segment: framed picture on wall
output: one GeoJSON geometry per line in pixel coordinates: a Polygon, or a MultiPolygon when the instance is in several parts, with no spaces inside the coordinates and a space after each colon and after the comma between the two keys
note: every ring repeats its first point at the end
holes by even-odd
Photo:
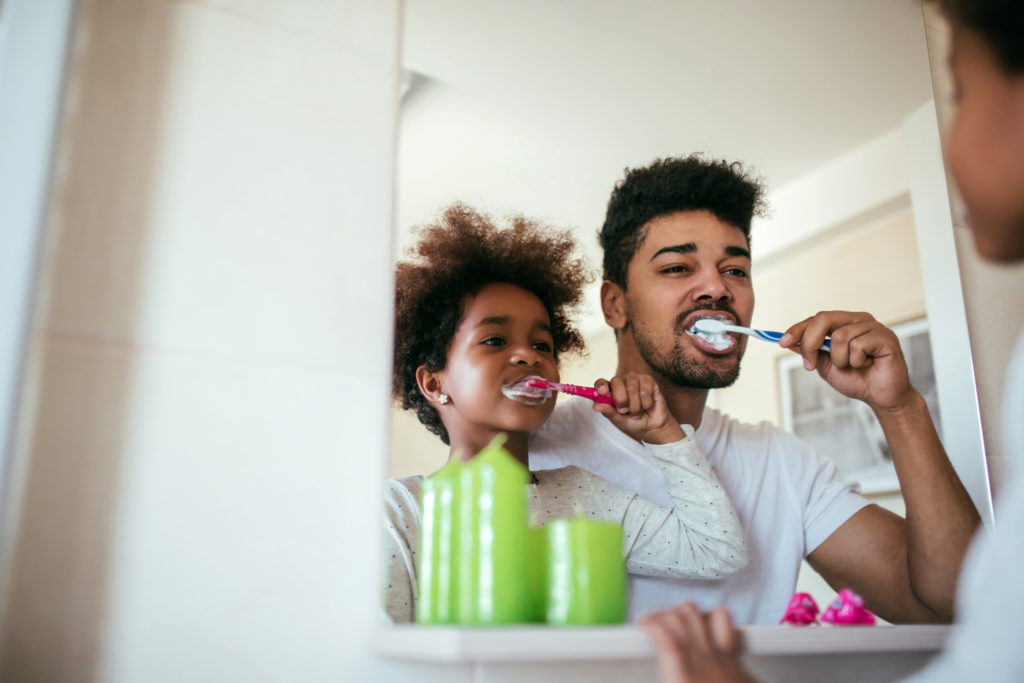
{"type": "MultiPolygon", "coordinates": [[[[782,357],[778,362],[779,381],[783,428],[815,446],[818,452],[834,461],[841,475],[847,480],[858,481],[864,494],[895,491],[899,489],[890,453],[879,423],[865,403],[841,395],[821,379],[816,373],[804,370],[800,356],[793,354],[782,357]]],[[[899,340],[908,365],[911,383],[924,397],[937,430],[942,433],[927,319],[923,318],[892,327],[899,340]]]]}

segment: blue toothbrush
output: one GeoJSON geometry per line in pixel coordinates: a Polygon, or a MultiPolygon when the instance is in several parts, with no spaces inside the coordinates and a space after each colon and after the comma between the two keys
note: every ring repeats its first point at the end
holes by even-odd
{"type": "MultiPolygon", "coordinates": [[[[744,334],[766,341],[777,343],[784,334],[780,332],[753,329],[736,325],[732,325],[716,319],[706,318],[695,321],[693,328],[704,335],[721,335],[727,332],[732,332],[744,334]]],[[[830,339],[826,339],[819,349],[827,352],[830,348],[830,339]]]]}

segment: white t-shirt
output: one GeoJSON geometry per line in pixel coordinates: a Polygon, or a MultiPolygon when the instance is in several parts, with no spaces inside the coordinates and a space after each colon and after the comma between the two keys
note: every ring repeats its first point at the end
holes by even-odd
{"type": "MultiPolygon", "coordinates": [[[[680,580],[629,575],[630,619],[689,600],[706,610],[725,604],[738,625],[778,624],[793,593],[802,559],[867,503],[854,485],[841,480],[833,463],[817,454],[809,444],[765,422],[754,426],[735,421],[712,409],[705,409],[702,422],[695,434],[700,447],[731,499],[745,531],[749,561],[747,566],[726,579],[711,581],[680,580]]],[[[593,411],[590,400],[571,398],[558,406],[550,419],[530,438],[530,470],[578,466],[661,505],[671,506],[660,468],[641,445],[614,427],[605,417],[593,411]]]]}
{"type": "Polygon", "coordinates": [[[991,534],[981,530],[976,536],[964,564],[957,596],[957,620],[944,653],[911,680],[922,683],[953,682],[976,680],[999,683],[1024,682],[1024,651],[1019,630],[1021,617],[1024,613],[1024,582],[1020,576],[1024,563],[1024,544],[1020,530],[1024,523],[1024,334],[1018,341],[1010,364],[1004,393],[1002,438],[1010,469],[1009,477],[999,497],[995,511],[995,529],[991,534]]]}

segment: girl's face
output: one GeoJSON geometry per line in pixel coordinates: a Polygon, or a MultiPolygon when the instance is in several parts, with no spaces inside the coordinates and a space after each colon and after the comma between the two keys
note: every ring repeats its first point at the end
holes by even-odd
{"type": "Polygon", "coordinates": [[[957,90],[957,108],[954,121],[946,141],[947,161],[969,213],[968,220],[978,252],[988,259],[1007,262],[1024,259],[1024,75],[1007,73],[987,43],[970,29],[955,24],[951,57],[952,71],[957,90]]]}
{"type": "Polygon", "coordinates": [[[438,383],[449,397],[449,403],[440,406],[440,414],[448,432],[453,451],[461,449],[468,454],[474,454],[501,432],[509,433],[510,440],[525,439],[526,432],[536,429],[550,416],[556,402],[553,395],[543,402],[532,405],[508,398],[502,392],[503,387],[533,374],[555,382],[559,379],[548,313],[541,301],[533,294],[517,286],[505,283],[490,283],[467,301],[464,314],[449,348],[446,368],[437,374],[438,383]]]}

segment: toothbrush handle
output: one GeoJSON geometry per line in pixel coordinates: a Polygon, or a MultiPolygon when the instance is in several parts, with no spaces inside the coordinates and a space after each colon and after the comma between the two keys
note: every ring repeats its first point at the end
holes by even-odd
{"type": "MultiPolygon", "coordinates": [[[[752,330],[753,335],[764,340],[777,343],[784,334],[780,332],[763,330],[752,330]]],[[[826,339],[823,344],[819,348],[819,350],[828,351],[830,350],[830,339],[826,339]]]]}
{"type": "Polygon", "coordinates": [[[605,403],[613,406],[617,405],[615,401],[610,395],[599,394],[595,388],[568,384],[559,384],[558,387],[562,393],[579,396],[601,403],[605,403]]]}

